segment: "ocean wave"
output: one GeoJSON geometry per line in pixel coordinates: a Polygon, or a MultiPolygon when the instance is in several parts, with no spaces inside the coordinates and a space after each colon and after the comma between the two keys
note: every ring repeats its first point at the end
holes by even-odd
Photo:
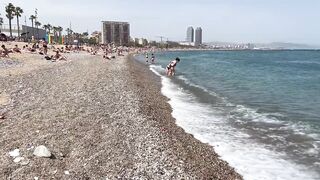
{"type": "MultiPolygon", "coordinates": [[[[177,84],[173,83],[172,79],[165,76],[164,70],[161,66],[151,65],[150,70],[161,77],[162,87],[161,92],[170,99],[169,103],[173,109],[172,115],[175,117],[178,125],[185,129],[186,132],[193,134],[198,139],[213,146],[219,155],[233,166],[246,179],[316,179],[320,178],[319,174],[311,170],[307,166],[298,164],[288,159],[285,152],[281,152],[270,149],[265,144],[255,141],[251,134],[244,129],[240,129],[231,125],[229,120],[233,119],[235,123],[241,124],[249,121],[259,123],[277,124],[282,128],[294,128],[298,133],[305,132],[301,129],[294,127],[287,123],[276,118],[276,117],[285,115],[278,113],[258,113],[256,109],[249,108],[242,105],[235,105],[229,114],[230,117],[223,116],[218,112],[211,105],[198,102],[196,97],[191,93],[183,89],[177,84]]],[[[310,155],[315,155],[319,148],[317,143],[306,152],[310,155]]],[[[188,79],[181,75],[177,77],[188,84],[202,89],[206,91],[203,87],[192,84],[188,79]]],[[[282,141],[287,140],[280,135],[270,134],[270,138],[276,138],[282,141]]],[[[231,103],[226,101],[226,105],[234,105],[231,103]]],[[[261,127],[255,130],[263,132],[261,127]]],[[[218,96],[214,92],[213,95],[218,96]]],[[[277,130],[278,126],[274,128],[277,130]]]]}

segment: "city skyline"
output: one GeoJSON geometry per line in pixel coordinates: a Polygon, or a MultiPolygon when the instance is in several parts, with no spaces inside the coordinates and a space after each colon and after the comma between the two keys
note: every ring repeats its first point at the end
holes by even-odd
{"type": "Polygon", "coordinates": [[[158,36],[164,36],[173,41],[181,41],[185,40],[185,28],[191,24],[195,27],[201,27],[207,30],[204,42],[210,42],[214,41],[229,42],[267,43],[274,42],[289,42],[316,45],[320,45],[320,25],[316,23],[320,16],[320,2],[313,0],[302,1],[294,0],[284,0],[280,2],[275,0],[262,1],[245,0],[241,1],[230,0],[226,1],[218,0],[205,0],[193,1],[189,0],[173,2],[166,0],[160,2],[156,1],[137,0],[135,1],[124,0],[120,2],[115,0],[104,2],[93,0],[89,2],[82,0],[75,2],[64,1],[60,0],[27,1],[17,0],[3,0],[0,4],[0,13],[4,20],[4,24],[8,24],[8,20],[5,16],[5,6],[10,2],[17,6],[20,6],[25,12],[21,18],[21,24],[25,24],[24,20],[26,15],[27,25],[31,24],[28,17],[33,14],[37,7],[39,20],[43,25],[48,23],[68,28],[71,22],[73,29],[78,32],[101,30],[100,22],[105,19],[119,21],[125,21],[131,23],[131,33],[132,37],[141,37],[153,40],[159,40],[158,36]],[[155,13],[154,9],[160,9],[159,13],[155,13]]]}

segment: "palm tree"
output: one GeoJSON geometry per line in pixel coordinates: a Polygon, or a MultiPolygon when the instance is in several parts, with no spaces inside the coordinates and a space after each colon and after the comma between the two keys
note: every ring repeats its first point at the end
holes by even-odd
{"type": "Polygon", "coordinates": [[[37,29],[37,37],[39,40],[39,26],[41,26],[41,24],[38,20],[37,22],[36,20],[35,25],[37,29]]]}
{"type": "Polygon", "coordinates": [[[52,29],[52,25],[48,24],[47,23],[48,31],[48,33],[49,35],[52,29]]]}
{"type": "Polygon", "coordinates": [[[52,27],[54,28],[52,28],[54,33],[55,41],[56,43],[57,41],[57,33],[59,30],[59,28],[55,26],[52,27]]]}
{"type": "Polygon", "coordinates": [[[46,32],[48,31],[49,27],[46,23],[44,26],[43,24],[43,28],[44,28],[46,32]]]}
{"type": "Polygon", "coordinates": [[[87,32],[83,32],[82,35],[86,37],[90,34],[87,32]]]}
{"type": "Polygon", "coordinates": [[[58,26],[58,30],[57,28],[59,34],[59,38],[61,38],[63,29],[61,26],[58,26]]]}
{"type": "MultiPolygon", "coordinates": [[[[1,34],[1,30],[3,22],[3,18],[1,17],[0,18],[0,32],[1,34]]],[[[1,13],[0,15],[1,16],[1,13]]]]}
{"type": "Polygon", "coordinates": [[[20,31],[19,20],[19,16],[20,18],[23,12],[23,11],[24,10],[19,7],[15,7],[15,9],[14,13],[17,19],[18,34],[18,37],[20,37],[20,31]]]}
{"type": "Polygon", "coordinates": [[[34,37],[34,21],[36,18],[36,16],[32,15],[31,15],[29,19],[30,19],[32,23],[33,35],[34,37]]]}
{"type": "Polygon", "coordinates": [[[66,42],[71,43],[71,37],[70,37],[73,32],[70,28],[68,28],[66,29],[68,40],[68,41],[66,42]]]}
{"type": "Polygon", "coordinates": [[[14,17],[13,18],[14,14],[15,8],[13,4],[11,3],[10,3],[6,6],[5,10],[6,8],[6,14],[7,12],[6,17],[8,18],[9,22],[10,36],[11,38],[12,36],[12,30],[11,21],[14,17]]]}

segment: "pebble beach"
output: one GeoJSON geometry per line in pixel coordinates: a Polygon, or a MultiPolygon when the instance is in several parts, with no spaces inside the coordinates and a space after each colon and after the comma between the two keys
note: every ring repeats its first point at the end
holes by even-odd
{"type": "Polygon", "coordinates": [[[219,179],[224,180],[243,179],[238,173],[217,155],[212,147],[197,140],[175,124],[175,120],[171,115],[172,111],[167,98],[160,93],[160,79],[142,64],[134,60],[130,54],[109,60],[83,53],[71,53],[67,55],[68,61],[62,62],[52,62],[41,59],[39,55],[20,55],[14,58],[0,60],[0,179],[219,179]],[[42,156],[34,153],[39,146],[46,148],[42,156]]]}

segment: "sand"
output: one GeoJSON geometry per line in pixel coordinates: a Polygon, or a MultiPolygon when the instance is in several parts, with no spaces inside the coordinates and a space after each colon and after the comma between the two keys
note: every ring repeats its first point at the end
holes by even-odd
{"type": "Polygon", "coordinates": [[[243,179],[228,164],[220,159],[211,146],[202,143],[176,125],[171,115],[171,108],[166,99],[160,92],[160,80],[147,69],[130,58],[122,57],[111,60],[105,60],[98,56],[93,56],[85,54],[70,54],[68,57],[69,61],[52,63],[35,57],[21,58],[21,61],[33,61],[37,64],[27,63],[22,66],[10,67],[10,74],[6,68],[0,68],[0,74],[7,74],[0,77],[0,93],[6,96],[5,103],[0,104],[0,115],[4,117],[0,121],[0,179],[33,179],[37,177],[41,179],[180,179],[243,179]],[[40,145],[45,145],[54,155],[50,158],[41,158],[33,156],[33,150],[40,145]],[[8,153],[15,149],[20,149],[20,156],[24,158],[25,164],[15,163],[8,153]]]}

